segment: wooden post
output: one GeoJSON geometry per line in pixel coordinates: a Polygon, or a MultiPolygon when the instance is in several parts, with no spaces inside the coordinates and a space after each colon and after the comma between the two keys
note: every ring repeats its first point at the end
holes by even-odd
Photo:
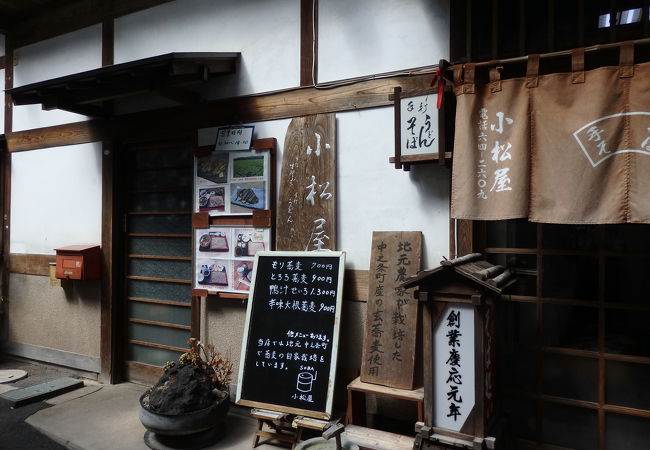
{"type": "MultiPolygon", "coordinates": [[[[116,278],[114,272],[115,254],[114,249],[120,246],[114,246],[119,228],[116,211],[116,202],[119,197],[116,193],[116,188],[119,184],[115,176],[115,147],[113,141],[104,141],[102,148],[102,234],[101,248],[102,262],[102,272],[100,310],[100,380],[111,384],[119,381],[118,347],[122,344],[117,338],[117,323],[120,316],[117,312],[117,302],[114,301],[117,290],[116,278]]],[[[113,20],[109,19],[102,22],[102,66],[113,65],[114,59],[113,20]]]]}
{"type": "Polygon", "coordinates": [[[201,329],[201,296],[193,295],[191,302],[191,331],[190,333],[192,338],[200,339],[201,329]]]}
{"type": "Polygon", "coordinates": [[[394,116],[395,120],[394,124],[395,130],[395,160],[394,164],[396,169],[402,169],[401,159],[401,107],[401,87],[394,87],[393,95],[394,107],[394,116]]]}
{"type": "MultiPolygon", "coordinates": [[[[446,137],[446,126],[447,120],[446,116],[447,108],[444,99],[446,88],[441,91],[443,92],[438,91],[438,95],[440,95],[444,98],[438,100],[441,106],[438,112],[438,162],[440,166],[446,165],[446,150],[447,146],[446,137]]],[[[444,84],[444,75],[450,64],[442,58],[439,62],[439,71],[440,82],[444,84]]]]}

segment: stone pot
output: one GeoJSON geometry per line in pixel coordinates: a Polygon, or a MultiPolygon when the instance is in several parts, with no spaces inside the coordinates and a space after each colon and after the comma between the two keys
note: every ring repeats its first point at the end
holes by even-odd
{"type": "Polygon", "coordinates": [[[195,434],[212,428],[223,423],[228,412],[230,404],[228,392],[218,392],[218,398],[214,404],[204,409],[176,415],[169,415],[153,412],[143,406],[148,395],[148,393],[143,394],[140,398],[140,405],[139,418],[147,430],[160,435],[173,436],[179,436],[195,434]]]}

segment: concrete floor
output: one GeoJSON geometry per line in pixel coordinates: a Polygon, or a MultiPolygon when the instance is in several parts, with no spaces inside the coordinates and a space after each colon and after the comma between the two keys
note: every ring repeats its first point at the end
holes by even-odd
{"type": "MultiPolygon", "coordinates": [[[[40,410],[26,419],[27,423],[53,440],[68,448],[76,450],[144,450],[148,449],[143,440],[145,430],[138,417],[139,407],[139,397],[147,386],[131,383],[125,383],[114,385],[103,385],[94,380],[84,379],[85,387],[45,401],[53,406],[40,410]]],[[[251,449],[258,423],[249,416],[249,409],[232,405],[227,419],[225,436],[217,443],[206,449],[231,449],[236,450],[251,449]]],[[[10,390],[34,385],[63,376],[75,376],[67,370],[18,360],[14,361],[3,361],[0,368],[14,368],[26,370],[30,376],[14,383],[0,384],[0,393],[10,390]]],[[[261,450],[278,449],[282,447],[270,444],[264,444],[256,447],[261,450]]]]}
{"type": "MultiPolygon", "coordinates": [[[[125,383],[116,385],[104,385],[93,391],[76,398],[64,399],[53,399],[57,404],[49,408],[39,411],[27,419],[27,423],[52,439],[71,449],[104,450],[120,449],[141,450],[148,449],[143,440],[145,430],[138,418],[139,404],[138,399],[146,387],[131,383],[125,383]]],[[[227,421],[227,430],[224,438],[208,449],[251,449],[256,426],[256,422],[248,416],[248,409],[233,406],[227,421]]],[[[265,444],[257,448],[264,449],[277,449],[278,447],[265,444]]]]}
{"type": "MultiPolygon", "coordinates": [[[[44,401],[52,406],[37,411],[24,421],[34,429],[67,448],[77,450],[148,450],[144,440],[145,429],[139,419],[139,398],[147,387],[139,384],[125,383],[114,385],[104,385],[94,380],[85,378],[84,387],[44,401]]],[[[224,437],[213,445],[205,448],[243,450],[252,448],[258,422],[249,416],[249,409],[232,405],[227,419],[224,437]]],[[[368,429],[348,425],[342,437],[346,448],[353,448],[352,441],[364,447],[388,450],[410,450],[413,446],[413,437],[403,436],[382,432],[367,433],[368,429]]],[[[5,359],[0,362],[0,369],[21,369],[28,372],[29,377],[12,383],[0,384],[0,392],[34,385],[65,376],[80,376],[70,370],[26,361],[5,359]]],[[[261,450],[266,450],[286,448],[273,441],[256,447],[261,450]]],[[[29,428],[25,433],[36,432],[29,428]]],[[[4,448],[0,437],[0,448],[4,448]]],[[[13,446],[12,450],[21,448],[13,446]]]]}

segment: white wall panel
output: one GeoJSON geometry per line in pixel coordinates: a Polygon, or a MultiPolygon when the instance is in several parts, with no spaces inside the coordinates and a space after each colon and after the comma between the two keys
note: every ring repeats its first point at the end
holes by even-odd
{"type": "Polygon", "coordinates": [[[224,88],[214,95],[230,96],[261,92],[299,85],[299,0],[249,0],[242,2],[227,0],[178,0],[116,19],[115,25],[115,62],[119,63],[172,52],[242,52],[241,62],[237,75],[225,77],[224,88]]]}
{"type": "Polygon", "coordinates": [[[337,114],[338,144],[338,249],[347,251],[346,262],[349,269],[365,270],[369,269],[372,231],[422,231],[424,239],[423,268],[431,268],[437,266],[443,255],[447,256],[449,245],[448,239],[449,219],[448,207],[449,197],[449,171],[434,164],[412,167],[410,173],[395,169],[387,160],[394,154],[393,108],[379,108],[368,110],[337,114]]]}
{"type": "Polygon", "coordinates": [[[449,58],[449,0],[327,0],[319,2],[318,82],[322,82],[435,64],[442,58],[449,58]]]}
{"type": "Polygon", "coordinates": [[[12,154],[12,186],[11,190],[10,251],[14,253],[29,253],[52,254],[55,247],[78,244],[99,244],[101,240],[101,222],[102,202],[101,195],[102,149],[99,143],[77,145],[46,149],[12,154]]]}
{"type": "MultiPolygon", "coordinates": [[[[18,63],[14,69],[14,87],[25,85],[89,70],[101,67],[101,25],[95,25],[84,29],[26,46],[16,49],[18,63]]],[[[14,107],[13,131],[17,131],[86,120],[86,116],[56,110],[50,111],[43,111],[40,105],[25,105],[14,107]]]]}

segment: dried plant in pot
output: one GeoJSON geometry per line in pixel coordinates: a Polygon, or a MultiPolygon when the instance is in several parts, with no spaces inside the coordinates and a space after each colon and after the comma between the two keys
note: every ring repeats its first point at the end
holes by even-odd
{"type": "MultiPolygon", "coordinates": [[[[188,439],[215,438],[225,419],[229,408],[229,387],[232,377],[232,361],[217,352],[212,344],[204,344],[193,338],[189,340],[190,349],[179,358],[178,362],[169,362],[165,365],[163,374],[155,385],[144,393],[140,399],[140,420],[148,431],[145,435],[145,443],[155,449],[148,440],[168,439],[181,436],[186,441],[188,439]]],[[[164,445],[171,445],[168,441],[164,445]]]]}

